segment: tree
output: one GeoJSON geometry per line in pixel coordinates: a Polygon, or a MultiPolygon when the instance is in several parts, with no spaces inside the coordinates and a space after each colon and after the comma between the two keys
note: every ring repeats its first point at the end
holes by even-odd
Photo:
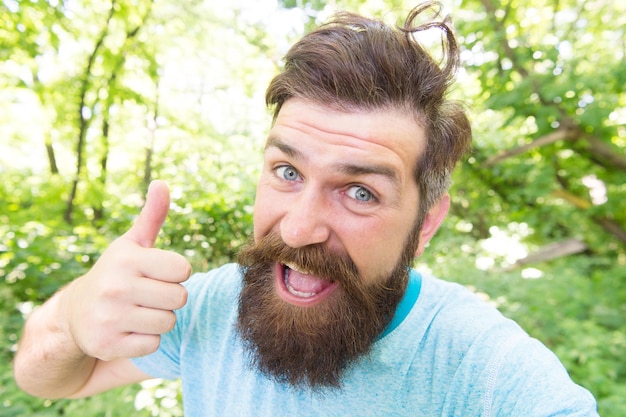
{"type": "Polygon", "coordinates": [[[530,207],[539,207],[543,215],[537,221],[545,222],[546,215],[574,217],[578,220],[569,225],[557,220],[558,230],[546,231],[548,239],[583,234],[590,246],[599,251],[615,249],[617,243],[626,244],[625,216],[618,202],[623,196],[622,179],[626,170],[626,155],[624,151],[624,122],[620,108],[625,103],[624,86],[626,71],[623,41],[624,23],[608,16],[621,16],[623,6],[615,5],[612,11],[601,1],[566,1],[519,5],[491,0],[463,1],[464,14],[459,21],[459,30],[464,36],[468,60],[468,69],[478,80],[484,107],[504,115],[498,130],[506,133],[491,138],[483,137],[478,143],[474,163],[469,166],[506,200],[520,202],[530,207]],[[605,246],[605,239],[593,238],[597,234],[607,236],[616,243],[605,246]],[[500,175],[503,168],[516,175],[504,178],[500,175]],[[569,208],[552,209],[564,202],[569,208]],[[614,48],[607,48],[600,39],[606,40],[614,48]],[[528,194],[520,196],[521,187],[528,194]],[[548,205],[551,211],[541,209],[548,205]]]}
{"type": "MultiPolygon", "coordinates": [[[[264,88],[275,72],[289,43],[338,8],[399,20],[414,3],[400,0],[280,1],[275,11],[262,2],[114,0],[99,2],[5,1],[0,3],[0,244],[0,315],[3,325],[0,331],[0,391],[2,415],[51,414],[112,415],[181,415],[177,385],[134,387],[79,402],[36,402],[14,387],[9,366],[25,314],[65,283],[90,267],[110,241],[128,228],[140,206],[150,178],[166,179],[173,190],[171,210],[158,244],[186,255],[198,271],[231,261],[250,235],[254,190],[262,145],[271,118],[264,108],[264,88]]],[[[473,153],[455,174],[452,211],[418,266],[471,287],[555,351],[575,380],[595,393],[603,417],[620,416],[626,408],[626,324],[626,287],[624,149],[626,142],[625,5],[601,0],[529,0],[523,3],[500,0],[448,0],[443,12],[452,12],[465,64],[452,97],[468,101],[475,137],[473,153]]]]}

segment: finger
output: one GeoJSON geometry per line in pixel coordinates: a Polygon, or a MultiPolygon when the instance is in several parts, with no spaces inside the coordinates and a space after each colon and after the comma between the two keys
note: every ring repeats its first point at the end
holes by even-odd
{"type": "Polygon", "coordinates": [[[152,182],[148,189],[146,197],[146,202],[138,217],[132,226],[123,236],[134,241],[140,245],[147,248],[153,247],[159,232],[167,216],[170,202],[169,189],[165,182],[156,180],[152,182]]]}
{"type": "Polygon", "coordinates": [[[181,308],[186,304],[187,298],[187,292],[186,288],[179,284],[175,283],[164,282],[146,278],[140,278],[133,292],[133,296],[132,300],[133,304],[140,306],[154,309],[169,310],[175,310],[181,308]]]}
{"type": "Polygon", "coordinates": [[[154,248],[152,249],[140,249],[141,264],[138,265],[138,270],[141,275],[153,279],[163,281],[180,283],[188,279],[191,272],[191,265],[183,256],[174,252],[154,248]]]}
{"type": "Polygon", "coordinates": [[[137,307],[126,317],[123,325],[122,332],[151,335],[158,335],[166,333],[173,329],[176,322],[176,315],[171,311],[141,307],[137,307]]]}
{"type": "Polygon", "coordinates": [[[144,356],[154,352],[157,350],[160,344],[160,335],[156,334],[147,334],[129,333],[122,338],[120,342],[113,346],[107,357],[99,357],[103,360],[110,360],[116,358],[130,358],[144,356]]]}

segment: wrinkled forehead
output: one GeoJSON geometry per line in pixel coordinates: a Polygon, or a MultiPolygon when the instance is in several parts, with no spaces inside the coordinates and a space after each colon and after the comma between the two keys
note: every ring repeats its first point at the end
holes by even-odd
{"type": "Polygon", "coordinates": [[[420,115],[406,107],[388,107],[366,108],[349,105],[344,106],[330,105],[300,98],[293,97],[285,102],[278,113],[270,131],[266,145],[270,144],[270,139],[286,125],[294,125],[326,134],[333,134],[339,137],[356,138],[385,147],[394,149],[401,154],[406,154],[411,165],[414,165],[422,154],[426,146],[426,131],[420,115]]]}

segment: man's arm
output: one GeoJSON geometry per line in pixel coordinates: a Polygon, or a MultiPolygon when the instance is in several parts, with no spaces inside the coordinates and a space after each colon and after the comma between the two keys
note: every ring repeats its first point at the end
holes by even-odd
{"type": "Polygon", "coordinates": [[[189,263],[179,254],[152,248],[167,214],[169,203],[169,192],[165,183],[155,182],[149,189],[146,204],[137,220],[130,230],[111,244],[90,271],[61,290],[31,315],[26,324],[14,363],[15,379],[19,386],[32,395],[51,398],[88,396],[118,386],[149,378],[128,359],[153,352],[159,347],[160,335],[172,329],[175,323],[174,311],[186,303],[187,293],[181,283],[189,277],[191,270],[189,263]]]}
{"type": "Polygon", "coordinates": [[[104,361],[85,355],[66,335],[65,331],[58,326],[59,304],[63,303],[62,289],[43,306],[35,311],[27,323],[14,364],[16,381],[20,387],[32,395],[47,398],[80,398],[90,396],[118,386],[139,382],[151,378],[134,365],[130,360],[125,358],[108,361],[104,361]]]}

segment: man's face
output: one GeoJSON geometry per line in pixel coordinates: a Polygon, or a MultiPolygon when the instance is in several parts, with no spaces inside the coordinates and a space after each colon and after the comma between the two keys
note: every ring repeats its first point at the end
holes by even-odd
{"type": "MultiPolygon", "coordinates": [[[[318,243],[324,243],[330,250],[348,255],[355,263],[364,282],[369,282],[390,272],[398,260],[417,216],[418,204],[418,189],[414,179],[414,169],[425,142],[424,132],[412,116],[397,110],[351,113],[337,112],[299,99],[291,99],[284,104],[269,135],[265,150],[263,170],[258,184],[254,215],[254,236],[257,241],[272,231],[278,234],[287,245],[297,248],[318,243]]],[[[283,265],[276,265],[277,281],[277,292],[285,302],[305,306],[321,302],[334,290],[317,292],[315,296],[302,296],[288,290],[282,285],[283,265]]],[[[312,289],[299,292],[316,292],[313,277],[302,277],[312,289]]]]}
{"type": "Polygon", "coordinates": [[[343,368],[356,358],[366,352],[391,319],[406,286],[407,269],[417,248],[421,223],[416,222],[418,209],[418,190],[413,175],[415,165],[425,143],[424,133],[413,117],[398,110],[382,110],[374,112],[340,112],[298,99],[291,99],[284,104],[269,135],[264,156],[264,166],[257,190],[254,220],[255,243],[243,250],[240,261],[247,269],[239,309],[239,330],[251,351],[253,360],[265,373],[295,384],[304,382],[310,385],[337,385],[343,368]]]}

